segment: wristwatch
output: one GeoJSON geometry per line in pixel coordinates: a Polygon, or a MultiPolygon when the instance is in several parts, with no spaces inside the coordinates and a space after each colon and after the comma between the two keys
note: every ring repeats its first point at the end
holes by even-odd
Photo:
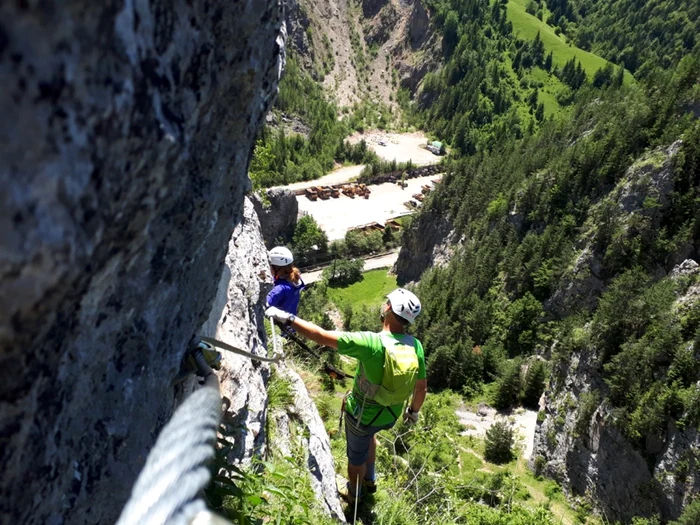
{"type": "Polygon", "coordinates": [[[291,326],[294,322],[296,320],[296,316],[294,314],[290,314],[285,324],[285,326],[291,326]]]}

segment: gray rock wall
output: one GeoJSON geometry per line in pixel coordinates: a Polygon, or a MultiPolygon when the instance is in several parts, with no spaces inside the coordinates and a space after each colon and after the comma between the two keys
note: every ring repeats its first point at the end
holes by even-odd
{"type": "Polygon", "coordinates": [[[430,210],[419,215],[408,230],[404,231],[402,247],[393,271],[397,274],[399,284],[419,280],[423,272],[432,266],[446,264],[449,260],[455,248],[457,242],[451,222],[445,217],[435,210],[430,210]]]}
{"type": "Polygon", "coordinates": [[[189,339],[209,314],[232,230],[242,219],[243,197],[249,186],[246,172],[254,137],[275,90],[282,61],[281,19],[275,0],[136,2],[5,2],[0,5],[0,114],[0,312],[0,471],[0,523],[108,523],[116,520],[159,429],[173,410],[174,394],[171,382],[189,339]]]}
{"type": "MultiPolygon", "coordinates": [[[[261,235],[260,224],[250,201],[246,197],[243,220],[236,227],[229,243],[224,267],[214,303],[209,317],[202,327],[200,334],[212,337],[246,351],[263,356],[267,355],[263,317],[262,299],[272,286],[269,271],[268,255],[261,235]]],[[[247,464],[254,455],[264,452],[267,396],[266,386],[269,375],[269,365],[226,351],[222,351],[222,369],[218,374],[221,386],[221,393],[230,403],[222,418],[227,434],[227,439],[235,444],[228,459],[231,463],[247,464]]]]}
{"type": "Polygon", "coordinates": [[[254,194],[251,199],[259,219],[261,225],[263,238],[266,244],[270,249],[281,238],[287,242],[291,241],[297,221],[299,212],[298,203],[296,196],[291,190],[280,188],[267,190],[266,195],[270,205],[266,205],[258,194],[254,194]]]}

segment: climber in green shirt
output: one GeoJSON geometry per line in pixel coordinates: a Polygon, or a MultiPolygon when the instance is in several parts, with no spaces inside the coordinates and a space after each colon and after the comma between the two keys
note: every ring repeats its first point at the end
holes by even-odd
{"type": "Polygon", "coordinates": [[[352,391],[346,399],[345,414],[349,481],[346,493],[340,492],[351,504],[362,495],[362,486],[369,493],[375,492],[376,433],[381,430],[391,428],[399,417],[406,401],[412,398],[403,415],[405,423],[415,424],[427,393],[427,387],[424,354],[421,342],[406,333],[407,326],[414,322],[421,309],[420,301],[414,294],[404,289],[397,289],[389,294],[381,312],[383,327],[381,333],[328,331],[316,325],[273,307],[267,308],[265,315],[280,323],[294,328],[298,334],[324,346],[336,349],[341,354],[356,358],[358,363],[352,391]]]}

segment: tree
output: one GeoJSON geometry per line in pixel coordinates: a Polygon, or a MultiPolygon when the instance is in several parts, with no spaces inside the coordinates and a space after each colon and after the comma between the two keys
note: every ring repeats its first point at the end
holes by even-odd
{"type": "Polygon", "coordinates": [[[612,64],[608,62],[606,65],[598,69],[595,73],[593,79],[593,86],[597,88],[601,88],[607,86],[611,84],[613,79],[614,68],[612,64]]]}
{"type": "Polygon", "coordinates": [[[551,71],[553,59],[553,55],[551,51],[546,56],[544,63],[544,68],[547,72],[551,71]]]}
{"type": "Polygon", "coordinates": [[[492,463],[507,463],[513,459],[514,433],[511,427],[506,422],[498,421],[491,426],[486,432],[485,441],[485,458],[492,463]]]}
{"type": "Polygon", "coordinates": [[[446,56],[450,58],[459,41],[459,21],[458,14],[454,11],[450,10],[445,20],[443,31],[443,48],[446,56]]]}
{"type": "Polygon", "coordinates": [[[313,217],[309,215],[305,215],[297,222],[293,236],[292,249],[295,254],[296,259],[301,262],[305,262],[312,251],[316,250],[322,252],[326,251],[328,243],[328,239],[326,234],[320,227],[313,217]]]}
{"type": "Polygon", "coordinates": [[[544,119],[544,104],[540,102],[537,106],[537,108],[535,112],[535,118],[536,118],[538,122],[542,122],[544,119]]]}
{"type": "Polygon", "coordinates": [[[544,362],[540,359],[536,359],[530,364],[525,378],[522,399],[523,406],[534,409],[538,408],[540,398],[544,390],[546,374],[546,367],[544,362]]]}
{"type": "Polygon", "coordinates": [[[521,359],[515,359],[505,365],[502,374],[497,383],[494,394],[493,403],[496,408],[500,410],[505,410],[514,406],[520,397],[521,383],[520,373],[521,363],[521,359]]]}
{"type": "Polygon", "coordinates": [[[362,271],[364,267],[364,261],[361,259],[337,259],[323,270],[323,276],[330,284],[337,285],[348,285],[362,280],[362,271]]]}

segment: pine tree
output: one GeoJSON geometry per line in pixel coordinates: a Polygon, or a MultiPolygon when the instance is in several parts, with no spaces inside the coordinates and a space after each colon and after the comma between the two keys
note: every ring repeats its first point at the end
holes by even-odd
{"type": "Polygon", "coordinates": [[[499,464],[510,462],[513,458],[514,433],[511,427],[503,421],[498,421],[491,426],[486,432],[485,441],[485,457],[488,461],[499,464]]]}

